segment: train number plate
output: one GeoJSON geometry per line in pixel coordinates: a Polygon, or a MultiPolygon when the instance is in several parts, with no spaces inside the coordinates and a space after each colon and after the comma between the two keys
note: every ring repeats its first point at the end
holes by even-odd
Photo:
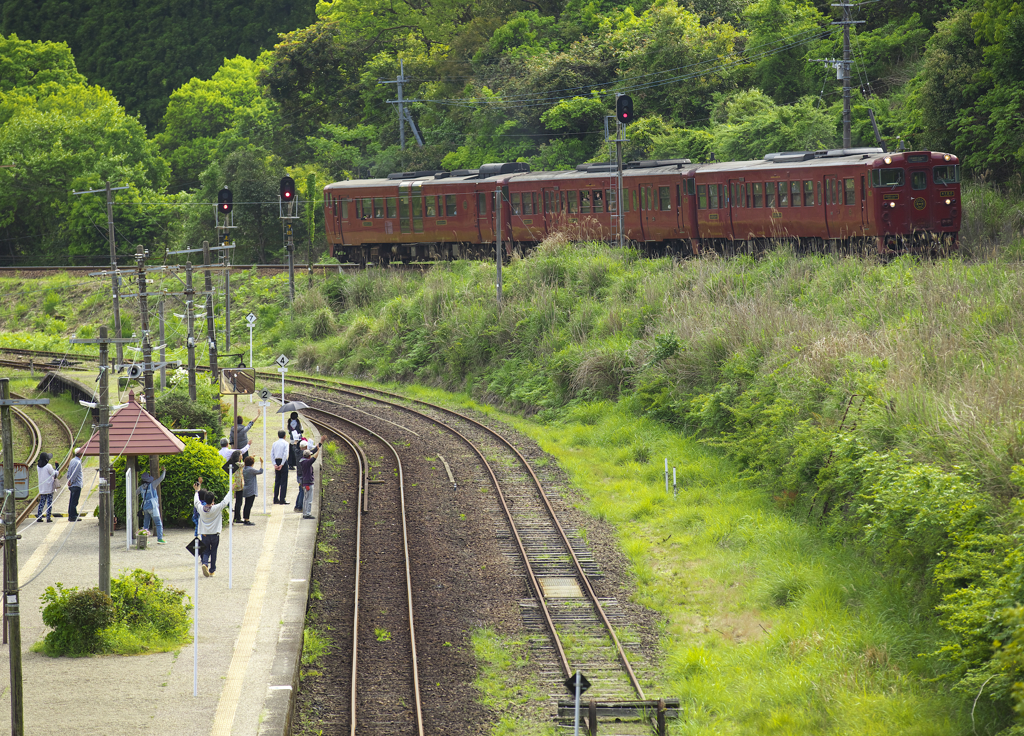
{"type": "Polygon", "coordinates": [[[715,221],[719,220],[719,215],[716,213],[711,213],[713,214],[709,214],[709,220],[715,221]]]}
{"type": "Polygon", "coordinates": [[[526,218],[522,219],[522,223],[525,225],[532,225],[534,220],[530,219],[524,219],[526,218]]]}
{"type": "Polygon", "coordinates": [[[362,227],[372,227],[373,224],[372,221],[362,221],[361,223],[362,227]]]}
{"type": "Polygon", "coordinates": [[[883,194],[883,200],[888,201],[895,201],[899,199],[900,194],[883,194]]]}
{"type": "Polygon", "coordinates": [[[782,217],[782,213],[780,212],[773,212],[771,216],[773,217],[771,218],[780,218],[782,217]]]}
{"type": "Polygon", "coordinates": [[[435,220],[435,225],[446,225],[447,221],[445,219],[435,220]]]}
{"type": "Polygon", "coordinates": [[[955,192],[952,190],[944,190],[939,192],[939,196],[942,197],[950,197],[954,196],[955,192]]]}

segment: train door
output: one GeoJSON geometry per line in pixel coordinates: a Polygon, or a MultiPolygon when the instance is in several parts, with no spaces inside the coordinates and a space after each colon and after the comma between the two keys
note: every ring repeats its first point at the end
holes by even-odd
{"type": "Polygon", "coordinates": [[[834,175],[826,175],[824,178],[824,204],[826,227],[826,231],[829,238],[836,238],[843,237],[841,223],[841,212],[839,203],[836,197],[836,192],[838,192],[839,182],[838,178],[834,175]]]}
{"type": "Polygon", "coordinates": [[[639,211],[639,215],[642,239],[646,241],[654,239],[653,233],[654,227],[653,211],[654,201],[654,188],[653,184],[643,183],[639,183],[637,188],[639,211]]]}
{"type": "Polygon", "coordinates": [[[908,172],[910,184],[910,202],[911,206],[909,210],[912,231],[927,230],[931,229],[930,214],[927,197],[928,181],[928,173],[926,169],[912,169],[908,172]]]}
{"type": "Polygon", "coordinates": [[[481,243],[493,243],[495,240],[494,227],[494,201],[495,197],[494,192],[477,191],[476,196],[476,205],[479,239],[481,243]]]}

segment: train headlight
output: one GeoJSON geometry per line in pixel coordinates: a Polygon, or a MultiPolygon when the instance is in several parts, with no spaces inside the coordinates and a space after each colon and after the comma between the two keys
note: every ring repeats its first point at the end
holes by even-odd
{"type": "Polygon", "coordinates": [[[951,155],[949,154],[945,154],[943,158],[947,162],[951,160],[951,155]]]}
{"type": "Polygon", "coordinates": [[[952,204],[952,200],[948,198],[945,200],[945,204],[948,205],[952,204]]]}
{"type": "Polygon", "coordinates": [[[890,208],[895,208],[896,204],[895,202],[890,202],[889,204],[890,208]]]}
{"type": "Polygon", "coordinates": [[[884,161],[884,163],[888,165],[892,163],[892,158],[888,156],[887,156],[883,159],[884,161]]]}

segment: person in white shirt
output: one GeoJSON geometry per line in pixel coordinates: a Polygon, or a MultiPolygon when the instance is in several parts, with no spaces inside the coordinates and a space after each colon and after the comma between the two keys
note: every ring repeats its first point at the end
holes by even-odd
{"type": "Polygon", "coordinates": [[[288,469],[291,447],[286,438],[286,430],[279,430],[277,440],[273,443],[270,455],[275,471],[274,504],[286,504],[288,469]]]}
{"type": "Polygon", "coordinates": [[[37,463],[39,486],[39,499],[36,518],[39,523],[43,521],[42,515],[45,506],[46,522],[52,522],[52,506],[55,483],[58,473],[50,463],[53,455],[43,452],[39,456],[37,463]]]}
{"type": "Polygon", "coordinates": [[[220,455],[221,455],[225,462],[229,461],[233,451],[233,448],[230,447],[227,439],[223,437],[220,441],[220,448],[218,451],[220,455]]]}
{"type": "Polygon", "coordinates": [[[231,492],[230,487],[220,503],[214,504],[214,495],[211,491],[201,490],[202,476],[194,484],[194,507],[198,514],[198,533],[202,538],[200,550],[203,574],[207,577],[214,576],[216,568],[217,555],[222,527],[222,510],[231,502],[231,492]]]}

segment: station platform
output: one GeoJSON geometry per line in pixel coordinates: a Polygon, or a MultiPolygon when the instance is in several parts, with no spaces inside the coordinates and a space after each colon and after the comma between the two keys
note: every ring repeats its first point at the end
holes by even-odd
{"type": "MultiPolygon", "coordinates": [[[[295,471],[289,472],[288,505],[273,505],[273,468],[266,452],[281,428],[280,416],[268,407],[265,449],[262,418],[250,430],[251,454],[266,459],[251,517],[256,526],[224,526],[215,577],[198,576],[197,596],[194,557],[184,548],[193,538],[193,529],[165,528],[166,545],[158,545],[153,534],[146,550],[128,548],[124,528],[110,536],[112,578],[137,567],[155,573],[166,584],[186,591],[198,620],[197,657],[191,643],[174,652],[133,656],[51,657],[30,650],[49,630],[42,624],[40,596],[49,586],[92,588],[99,583],[99,520],[92,514],[98,503],[96,458],[87,458],[80,510],[86,520],[75,523],[68,522],[66,490],[55,498],[54,511],[65,515],[39,524],[32,516],[19,529],[18,547],[25,733],[61,735],[174,734],[178,736],[280,735],[289,733],[302,646],[303,627],[318,521],[305,519],[292,508],[298,492],[295,471]]],[[[0,708],[0,730],[11,730],[9,646],[0,646],[0,682],[6,695],[0,708]]],[[[248,420],[257,416],[260,407],[240,396],[238,412],[248,420]]],[[[319,515],[320,461],[315,466],[314,515],[319,515]]]]}

